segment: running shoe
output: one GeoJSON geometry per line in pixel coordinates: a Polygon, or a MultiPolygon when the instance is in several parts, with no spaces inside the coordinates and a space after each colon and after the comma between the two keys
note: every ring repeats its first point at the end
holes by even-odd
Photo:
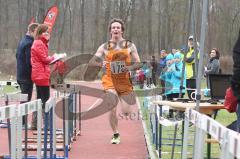
{"type": "Polygon", "coordinates": [[[114,134],[111,140],[111,144],[120,144],[120,134],[118,133],[116,134],[114,134]]]}

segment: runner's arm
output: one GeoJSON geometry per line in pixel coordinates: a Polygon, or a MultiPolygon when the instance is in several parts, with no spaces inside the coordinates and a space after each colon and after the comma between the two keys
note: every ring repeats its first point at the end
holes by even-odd
{"type": "Polygon", "coordinates": [[[97,51],[89,62],[89,66],[103,67],[103,62],[102,58],[104,55],[104,45],[101,45],[97,50],[97,51]]]}
{"type": "Polygon", "coordinates": [[[122,68],[122,71],[126,72],[130,71],[134,71],[137,70],[142,67],[142,64],[141,64],[139,56],[137,50],[136,46],[132,43],[131,47],[130,48],[131,59],[132,65],[128,66],[124,66],[126,67],[122,68]]]}
{"type": "Polygon", "coordinates": [[[135,44],[132,43],[132,45],[130,49],[131,49],[131,53],[132,61],[133,64],[130,66],[130,70],[136,70],[142,67],[142,66],[138,52],[136,47],[135,44]]]}

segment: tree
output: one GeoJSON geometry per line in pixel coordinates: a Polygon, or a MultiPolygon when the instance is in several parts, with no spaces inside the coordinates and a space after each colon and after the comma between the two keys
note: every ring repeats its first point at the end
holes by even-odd
{"type": "Polygon", "coordinates": [[[94,46],[94,50],[97,49],[97,48],[99,44],[99,26],[100,28],[99,23],[100,15],[99,17],[100,8],[101,0],[98,0],[94,2],[96,3],[95,7],[95,14],[96,12],[95,21],[95,31],[94,46]]]}
{"type": "MultiPolygon", "coordinates": [[[[58,53],[61,49],[61,44],[64,31],[65,23],[67,21],[65,21],[67,9],[69,6],[69,0],[66,0],[65,4],[66,2],[64,9],[63,20],[61,24],[61,27],[59,28],[60,32],[58,39],[57,47],[57,51],[58,53]]],[[[63,44],[66,44],[64,41],[63,44]]]]}
{"type": "Polygon", "coordinates": [[[131,10],[130,17],[129,32],[129,37],[128,37],[131,41],[133,34],[134,23],[135,17],[135,0],[131,0],[131,10]]]}
{"type": "Polygon", "coordinates": [[[104,18],[103,32],[104,31],[103,37],[103,41],[107,41],[107,37],[109,35],[105,33],[108,33],[108,24],[110,20],[111,8],[112,1],[111,0],[107,0],[106,5],[105,13],[104,18]]]}
{"type": "Polygon", "coordinates": [[[158,21],[157,19],[158,23],[157,32],[158,37],[157,35],[158,43],[158,53],[161,49],[161,39],[160,41],[161,37],[161,19],[162,15],[161,10],[161,1],[159,0],[158,3],[158,21]]]}
{"type": "Polygon", "coordinates": [[[46,6],[45,5],[45,1],[43,0],[39,0],[38,3],[37,19],[37,21],[40,23],[42,23],[44,19],[46,12],[45,14],[46,9],[45,11],[46,6]]]}
{"type": "Polygon", "coordinates": [[[152,4],[153,4],[152,0],[149,0],[148,3],[148,54],[151,54],[149,55],[153,54],[152,38],[152,4]]]}
{"type": "Polygon", "coordinates": [[[5,24],[4,30],[5,36],[4,37],[5,41],[4,44],[4,48],[7,49],[9,48],[9,40],[8,36],[9,28],[8,30],[9,26],[8,27],[9,21],[8,23],[9,19],[9,14],[8,5],[8,1],[6,1],[5,4],[5,20],[4,24],[5,24]]]}
{"type": "Polygon", "coordinates": [[[85,30],[84,21],[84,10],[85,0],[80,0],[80,4],[81,16],[81,46],[80,50],[82,54],[84,51],[84,45],[85,39],[84,34],[85,30]]]}

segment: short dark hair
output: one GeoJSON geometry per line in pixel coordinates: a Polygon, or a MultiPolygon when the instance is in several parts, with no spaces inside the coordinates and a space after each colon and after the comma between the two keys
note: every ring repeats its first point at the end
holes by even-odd
{"type": "Polygon", "coordinates": [[[28,25],[28,31],[30,32],[34,32],[36,28],[37,28],[39,24],[37,23],[32,23],[28,25]]]}
{"type": "Polygon", "coordinates": [[[108,28],[110,32],[112,23],[117,22],[121,24],[121,28],[124,33],[124,31],[125,29],[123,20],[122,19],[114,18],[109,22],[109,24],[108,28]]]}

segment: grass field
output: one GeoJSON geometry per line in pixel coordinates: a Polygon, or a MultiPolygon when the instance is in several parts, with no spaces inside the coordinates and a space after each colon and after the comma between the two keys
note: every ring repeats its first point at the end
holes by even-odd
{"type": "Polygon", "coordinates": [[[4,94],[13,92],[17,92],[21,90],[11,86],[3,86],[1,87],[0,88],[0,106],[1,106],[5,105],[4,100],[1,100],[1,98],[4,98],[4,94]]]}
{"type": "Polygon", "coordinates": [[[14,92],[20,91],[20,90],[14,87],[10,86],[7,85],[7,86],[0,87],[0,96],[2,94],[14,92]]]}
{"type": "MultiPolygon", "coordinates": [[[[169,159],[171,158],[172,144],[172,140],[169,140],[169,139],[173,138],[173,133],[174,127],[163,127],[163,138],[167,138],[168,140],[162,140],[163,144],[164,144],[162,148],[163,153],[162,154],[163,159],[169,159]]],[[[219,110],[217,115],[216,120],[217,121],[223,125],[226,126],[236,120],[236,114],[234,113],[230,113],[225,110],[219,110]]],[[[144,97],[140,95],[139,100],[141,104],[141,108],[144,116],[146,120],[145,120],[148,130],[149,138],[152,139],[150,127],[149,114],[149,110],[145,107],[143,105],[144,97]]],[[[174,159],[180,159],[181,157],[181,145],[182,126],[181,124],[178,128],[177,133],[177,138],[180,139],[176,141],[176,145],[177,144],[180,146],[176,146],[175,149],[174,159]]],[[[193,147],[190,145],[193,145],[194,137],[194,126],[191,126],[190,129],[189,140],[188,155],[189,153],[188,157],[191,158],[192,156],[192,151],[193,147]]],[[[211,144],[211,157],[214,158],[219,158],[220,156],[220,149],[219,144],[215,143],[213,144],[211,144]]],[[[207,153],[207,145],[205,142],[205,157],[207,153]]],[[[154,147],[156,146],[154,145],[153,145],[154,147]]]]}

